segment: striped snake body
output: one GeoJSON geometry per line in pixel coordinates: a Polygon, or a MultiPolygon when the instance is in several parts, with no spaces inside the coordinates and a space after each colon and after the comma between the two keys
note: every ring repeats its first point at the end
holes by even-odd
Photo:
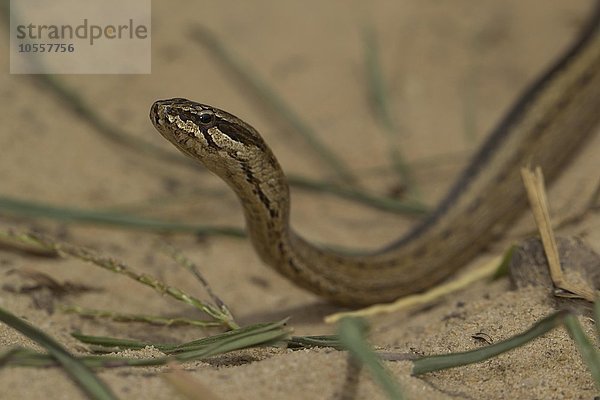
{"type": "Polygon", "coordinates": [[[228,183],[241,200],[249,233],[255,249],[264,261],[297,284],[339,304],[353,306],[392,301],[399,297],[424,290],[446,278],[475,256],[492,239],[507,228],[525,207],[526,197],[519,178],[519,167],[528,164],[541,166],[548,181],[555,177],[600,120],[600,5],[578,39],[553,66],[528,88],[485,142],[437,209],[423,222],[399,240],[375,252],[350,256],[315,246],[296,233],[289,225],[290,201],[288,184],[276,158],[255,129],[232,114],[214,107],[179,98],[156,101],[151,108],[150,117],[157,130],[183,153],[204,165],[228,183]]]}

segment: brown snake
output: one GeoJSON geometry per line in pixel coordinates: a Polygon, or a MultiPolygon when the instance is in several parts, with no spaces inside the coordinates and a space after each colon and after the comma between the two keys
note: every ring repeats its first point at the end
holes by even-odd
{"type": "Polygon", "coordinates": [[[276,158],[255,129],[240,119],[220,109],[179,98],[156,101],[151,108],[150,117],[157,130],[183,153],[204,165],[228,183],[240,198],[244,211],[248,230],[255,249],[263,260],[295,283],[337,303],[354,306],[391,301],[402,296],[427,289],[450,275],[472,258],[489,242],[508,227],[526,206],[526,196],[519,177],[519,167],[528,164],[541,166],[548,181],[556,176],[600,120],[600,6],[597,6],[593,16],[571,48],[527,89],[485,142],[437,209],[423,222],[399,240],[375,252],[357,255],[346,255],[317,247],[299,236],[289,225],[290,203],[288,184],[276,158]]]}

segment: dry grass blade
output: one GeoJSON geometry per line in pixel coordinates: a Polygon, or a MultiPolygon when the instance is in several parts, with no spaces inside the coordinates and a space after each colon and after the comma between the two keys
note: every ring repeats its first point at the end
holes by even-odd
{"type": "Polygon", "coordinates": [[[118,273],[145,285],[153,289],[161,295],[165,294],[175,299],[191,306],[205,313],[227,327],[234,329],[238,327],[229,314],[225,313],[220,309],[208,304],[178,288],[170,286],[147,274],[140,274],[132,270],[125,264],[115,259],[98,255],[93,251],[83,247],[65,243],[59,243],[45,236],[29,233],[30,234],[12,235],[15,239],[22,240],[27,243],[32,242],[48,249],[53,250],[64,256],[71,256],[87,262],[112,272],[118,273]]]}
{"type": "Polygon", "coordinates": [[[28,242],[15,238],[15,235],[10,232],[6,232],[0,231],[0,249],[4,248],[26,253],[37,256],[52,257],[58,257],[58,253],[52,249],[48,249],[34,242],[28,242]]]}
{"type": "Polygon", "coordinates": [[[208,282],[201,273],[195,264],[180,251],[171,246],[164,244],[163,247],[172,258],[180,265],[192,273],[200,283],[209,296],[212,300],[215,306],[219,308],[224,315],[234,324],[236,328],[240,327],[235,324],[233,316],[226,304],[220,299],[212,289],[208,282]]]}
{"type": "Polygon", "coordinates": [[[588,287],[568,281],[565,277],[561,267],[559,255],[553,230],[551,225],[549,211],[548,202],[545,189],[544,180],[541,169],[537,167],[534,172],[526,168],[521,168],[521,174],[527,193],[530,204],[542,241],[548,262],[550,275],[555,286],[558,288],[577,295],[593,303],[595,296],[594,291],[588,287]]]}

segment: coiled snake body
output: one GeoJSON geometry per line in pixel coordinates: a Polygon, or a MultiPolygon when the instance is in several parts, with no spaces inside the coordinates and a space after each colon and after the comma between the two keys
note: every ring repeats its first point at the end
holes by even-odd
{"type": "Polygon", "coordinates": [[[288,184],[277,160],[256,130],[245,122],[229,113],[214,107],[179,98],[156,101],[151,108],[150,117],[157,130],[183,153],[204,165],[227,182],[241,199],[248,230],[256,251],[264,261],[297,284],[337,303],[354,306],[390,301],[402,296],[421,291],[444,279],[471,259],[496,235],[506,229],[524,208],[527,199],[519,179],[519,168],[525,164],[540,165],[548,180],[555,177],[600,119],[600,57],[599,10],[598,6],[596,12],[576,42],[551,68],[529,87],[492,133],[434,213],[404,237],[380,250],[367,254],[349,256],[320,248],[301,238],[289,225],[290,202],[288,184]]]}

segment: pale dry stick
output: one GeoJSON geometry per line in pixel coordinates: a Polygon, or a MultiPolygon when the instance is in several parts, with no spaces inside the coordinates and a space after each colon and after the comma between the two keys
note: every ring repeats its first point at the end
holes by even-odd
{"type": "MultiPolygon", "coordinates": [[[[600,179],[598,179],[592,190],[585,189],[587,198],[583,206],[573,212],[564,212],[560,215],[554,216],[552,226],[555,231],[568,226],[576,224],[584,219],[587,215],[600,207],[600,179]],[[588,197],[587,192],[592,192],[588,197]]],[[[535,235],[538,231],[537,227],[525,228],[514,233],[515,237],[529,237],[535,235]]],[[[580,195],[580,193],[576,193],[573,195],[580,195]]],[[[567,200],[566,203],[570,203],[567,200]]]]}
{"type": "Polygon", "coordinates": [[[500,255],[494,257],[481,265],[450,281],[436,286],[425,292],[400,298],[394,302],[383,304],[378,304],[352,311],[334,313],[325,317],[324,321],[329,324],[336,323],[341,319],[345,317],[370,317],[376,315],[391,313],[410,309],[430,303],[446,295],[463,289],[479,281],[493,277],[501,264],[504,256],[500,255]]]}
{"type": "MultiPolygon", "coordinates": [[[[547,198],[544,183],[544,179],[541,168],[537,167],[534,172],[530,169],[526,168],[521,168],[521,174],[527,193],[533,215],[542,241],[548,264],[550,276],[556,288],[562,290],[569,292],[591,302],[595,300],[595,292],[588,287],[568,281],[565,277],[561,267],[559,254],[554,234],[551,223],[547,198]]],[[[561,295],[558,291],[555,295],[561,295]]]]}

